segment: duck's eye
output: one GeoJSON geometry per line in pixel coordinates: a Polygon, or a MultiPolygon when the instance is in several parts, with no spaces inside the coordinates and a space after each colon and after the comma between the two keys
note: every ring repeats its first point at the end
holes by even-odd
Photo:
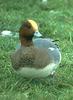
{"type": "Polygon", "coordinates": [[[31,27],[31,26],[28,22],[24,22],[21,27],[22,27],[25,28],[23,27],[30,29],[31,27]]]}
{"type": "Polygon", "coordinates": [[[28,23],[25,23],[24,25],[25,27],[30,29],[31,27],[32,26],[28,23]]]}
{"type": "Polygon", "coordinates": [[[26,27],[30,29],[32,27],[30,25],[26,25],[26,27]]]}

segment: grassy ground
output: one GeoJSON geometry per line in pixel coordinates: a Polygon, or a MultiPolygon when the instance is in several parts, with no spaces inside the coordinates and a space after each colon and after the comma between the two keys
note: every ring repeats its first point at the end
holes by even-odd
{"type": "Polygon", "coordinates": [[[20,25],[23,20],[30,19],[28,18],[36,20],[39,24],[40,28],[39,27],[40,32],[45,36],[43,37],[48,37],[59,40],[58,42],[57,42],[61,49],[62,55],[62,61],[59,68],[58,68],[54,77],[49,77],[45,79],[41,80],[36,80],[26,79],[22,77],[17,75],[12,68],[10,60],[10,55],[13,50],[15,50],[15,47],[18,42],[18,40],[17,38],[7,37],[1,37],[0,35],[0,100],[73,100],[73,10],[72,6],[73,2],[72,0],[48,0],[48,4],[46,6],[41,3],[41,0],[32,0],[26,1],[28,0],[0,0],[0,31],[4,30],[6,30],[4,29],[13,31],[13,34],[19,30],[20,25]]]}

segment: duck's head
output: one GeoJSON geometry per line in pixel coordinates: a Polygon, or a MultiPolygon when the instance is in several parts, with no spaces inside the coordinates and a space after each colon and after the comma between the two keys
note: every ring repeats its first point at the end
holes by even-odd
{"type": "Polygon", "coordinates": [[[24,22],[23,23],[20,28],[19,31],[19,36],[21,43],[21,45],[25,45],[23,46],[27,45],[28,47],[27,43],[28,44],[30,45],[32,43],[32,39],[34,36],[39,37],[41,37],[42,36],[39,31],[38,28],[38,26],[36,22],[32,20],[28,20],[24,22]]]}

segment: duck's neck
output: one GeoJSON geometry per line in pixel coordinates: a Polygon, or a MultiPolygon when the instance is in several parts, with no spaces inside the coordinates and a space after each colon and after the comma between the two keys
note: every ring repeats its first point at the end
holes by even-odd
{"type": "Polygon", "coordinates": [[[21,39],[20,42],[21,42],[21,46],[30,47],[28,46],[33,46],[33,44],[32,40],[21,39]]]}

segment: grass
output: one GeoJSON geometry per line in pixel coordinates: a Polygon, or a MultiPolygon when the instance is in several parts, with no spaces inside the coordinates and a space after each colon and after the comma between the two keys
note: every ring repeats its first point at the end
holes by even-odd
{"type": "Polygon", "coordinates": [[[45,79],[41,80],[36,80],[38,79],[33,80],[29,79],[26,79],[16,74],[12,68],[10,59],[10,55],[15,49],[16,45],[19,41],[18,42],[18,38],[8,37],[1,37],[0,35],[0,100],[42,100],[72,100],[73,98],[73,10],[72,5],[73,1],[71,0],[48,0],[48,2],[47,6],[44,6],[41,2],[41,0],[37,1],[33,0],[29,0],[29,2],[26,1],[28,0],[0,0],[0,31],[5,30],[10,30],[14,32],[18,32],[20,26],[23,21],[27,19],[32,19],[36,20],[39,24],[40,29],[39,27],[40,32],[45,36],[43,37],[49,37],[59,41],[57,42],[61,49],[62,55],[62,61],[59,68],[58,68],[54,77],[49,77],[45,79]]]}

